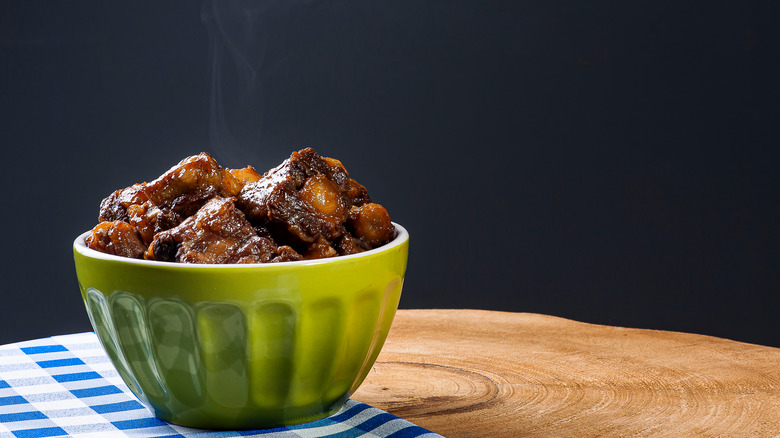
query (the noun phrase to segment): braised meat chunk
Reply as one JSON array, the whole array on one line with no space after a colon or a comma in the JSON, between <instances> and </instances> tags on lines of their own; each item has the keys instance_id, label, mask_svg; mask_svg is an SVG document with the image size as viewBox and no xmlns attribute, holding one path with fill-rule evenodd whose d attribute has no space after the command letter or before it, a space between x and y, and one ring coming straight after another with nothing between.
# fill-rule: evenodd
<instances>
[{"instance_id":1,"label":"braised meat chunk","mask_svg":"<svg viewBox=\"0 0 780 438\"><path fill-rule=\"evenodd\" d=\"M259 236L245 218L243 213L234 206L235 198L214 197L210 200L194 215L188 218L174 228L158 233L154 240L144 255L145 259L191 263L261 263L268 262L280 257L277 246L270 238ZM300 259L300 257L285 252L282 258Z\"/></svg>"},{"instance_id":2,"label":"braised meat chunk","mask_svg":"<svg viewBox=\"0 0 780 438\"><path fill-rule=\"evenodd\" d=\"M134 227L125 222L119 221L104 221L93 228L91 235L87 237L86 242L87 246L102 252L115 255L132 258L137 258L141 256L146 248Z\"/></svg>"},{"instance_id":3,"label":"braised meat chunk","mask_svg":"<svg viewBox=\"0 0 780 438\"><path fill-rule=\"evenodd\" d=\"M238 204L246 213L249 220L275 230L278 237L292 246L302 248L301 252L316 257L350 254L389 242L395 231L387 211L381 205L372 203L366 188L350 177L340 161L318 155L311 147L293 153L289 159L267 173L257 182L246 184L238 196Z\"/></svg>"},{"instance_id":4,"label":"braised meat chunk","mask_svg":"<svg viewBox=\"0 0 780 438\"><path fill-rule=\"evenodd\" d=\"M343 166L325 160L310 147L293 153L290 158L268 172L257 182L246 184L238 196L239 205L246 213L250 221L264 225L284 235L284 239L296 244L316 242L320 236L332 240L343 234L343 225L349 206L347 194L350 188L349 178Z\"/></svg>"},{"instance_id":5,"label":"braised meat chunk","mask_svg":"<svg viewBox=\"0 0 780 438\"><path fill-rule=\"evenodd\" d=\"M386 210L380 205L372 202L366 188L350 177L340 160L321 156L309 147L292 153L288 159L262 175L250 166L240 169L224 169L206 152L186 158L155 180L138 184L116 191L103 200L100 206L99 222L86 244L96 250L122 256L162 261L190 263L259 263L321 258L358 253L387 243L395 236L395 229Z\"/></svg>"},{"instance_id":6,"label":"braised meat chunk","mask_svg":"<svg viewBox=\"0 0 780 438\"><path fill-rule=\"evenodd\" d=\"M247 181L252 180L253 174L260 178L253 168L234 170L223 169L209 153L202 153L183 160L152 182L137 184L115 192L104 200L101 204L99 220L120 220L128 222L137 229L145 244L149 245L157 232L172 228L194 213L211 198L218 195L225 196L235 196Z\"/></svg>"},{"instance_id":7,"label":"braised meat chunk","mask_svg":"<svg viewBox=\"0 0 780 438\"><path fill-rule=\"evenodd\" d=\"M349 213L348 224L357 238L361 239L370 246L378 246L388 242L392 239L395 231L389 215L385 208L382 205L374 203L367 203L361 206L352 208Z\"/></svg>"}]
</instances>

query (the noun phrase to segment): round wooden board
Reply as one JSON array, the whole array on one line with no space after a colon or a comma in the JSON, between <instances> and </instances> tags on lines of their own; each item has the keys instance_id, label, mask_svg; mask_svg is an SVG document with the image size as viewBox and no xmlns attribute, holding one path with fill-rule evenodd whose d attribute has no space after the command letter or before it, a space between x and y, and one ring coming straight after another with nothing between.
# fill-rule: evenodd
<instances>
[{"instance_id":1,"label":"round wooden board","mask_svg":"<svg viewBox=\"0 0 780 438\"><path fill-rule=\"evenodd\" d=\"M379 360L353 398L399 416L447 437L573 437L632 436L673 437L690 436L713 437L780 437L780 349L691 334L592 325L544 315L472 310L399 310Z\"/></svg>"}]
</instances>

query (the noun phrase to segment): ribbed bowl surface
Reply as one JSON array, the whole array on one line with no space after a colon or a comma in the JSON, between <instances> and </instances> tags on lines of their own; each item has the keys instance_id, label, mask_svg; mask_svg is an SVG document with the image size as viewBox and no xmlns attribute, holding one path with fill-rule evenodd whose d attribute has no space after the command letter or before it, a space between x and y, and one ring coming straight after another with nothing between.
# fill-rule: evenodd
<instances>
[{"instance_id":1,"label":"ribbed bowl surface","mask_svg":"<svg viewBox=\"0 0 780 438\"><path fill-rule=\"evenodd\" d=\"M74 257L81 293L94 329L121 377L139 399L161 419L186 426L217 429L249 429L293 424L321 418L337 411L368 374L384 342L400 299L408 250L408 233L397 224L398 236L392 243L365 253L325 260L259 265L206 266L140 261L105 255L84 247L84 234L74 242Z\"/></svg>"}]
</instances>

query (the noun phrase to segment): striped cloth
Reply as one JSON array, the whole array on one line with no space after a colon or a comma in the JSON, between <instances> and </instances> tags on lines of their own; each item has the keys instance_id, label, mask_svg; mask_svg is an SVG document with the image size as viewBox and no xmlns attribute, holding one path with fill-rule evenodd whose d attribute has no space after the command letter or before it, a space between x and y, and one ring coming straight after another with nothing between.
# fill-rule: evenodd
<instances>
[{"instance_id":1,"label":"striped cloth","mask_svg":"<svg viewBox=\"0 0 780 438\"><path fill-rule=\"evenodd\" d=\"M350 399L340 411L328 418L300 425L253 431L207 431L183 427L167 423L158 419L138 401L121 379L100 345L93 332L47 338L0 346L0 438L25 438L67 436L90 437L335 437L436 437L440 436L381 410Z\"/></svg>"}]
</instances>

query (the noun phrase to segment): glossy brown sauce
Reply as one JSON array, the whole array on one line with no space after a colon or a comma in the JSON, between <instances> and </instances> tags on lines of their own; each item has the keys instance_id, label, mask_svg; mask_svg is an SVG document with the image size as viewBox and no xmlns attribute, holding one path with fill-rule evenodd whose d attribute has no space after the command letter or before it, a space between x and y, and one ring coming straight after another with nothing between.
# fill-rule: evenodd
<instances>
[{"instance_id":1,"label":"glossy brown sauce","mask_svg":"<svg viewBox=\"0 0 780 438\"><path fill-rule=\"evenodd\" d=\"M227 169L222 167L206 152L185 159L153 181L134 185L114 192L101 202L99 221L86 240L88 247L99 251L126 257L187 263L259 263L323 258L357 253L383 245L394 237L395 230L387 210L379 204L373 203L365 187L350 177L340 160L321 156L309 147L292 153L290 157L276 167L261 175L251 166L241 169Z\"/></svg>"}]
</instances>

